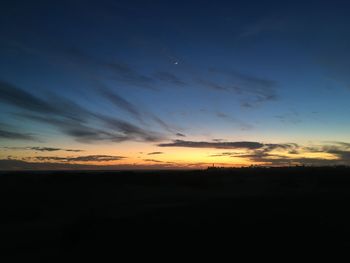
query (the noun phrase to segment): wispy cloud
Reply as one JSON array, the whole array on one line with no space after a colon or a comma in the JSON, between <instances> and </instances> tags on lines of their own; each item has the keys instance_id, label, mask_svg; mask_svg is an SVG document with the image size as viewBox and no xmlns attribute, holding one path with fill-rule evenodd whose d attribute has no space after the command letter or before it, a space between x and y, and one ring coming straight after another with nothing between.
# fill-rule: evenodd
<instances>
[{"instance_id":1,"label":"wispy cloud","mask_svg":"<svg viewBox=\"0 0 350 263\"><path fill-rule=\"evenodd\" d=\"M128 122L114 118L106 116L100 115L96 115L100 118L99 119L103 121L109 128L118 130L123 135L130 140L136 140L154 142L159 141L164 139L162 135L158 133L154 132L148 131Z\"/></svg>"},{"instance_id":2,"label":"wispy cloud","mask_svg":"<svg viewBox=\"0 0 350 263\"><path fill-rule=\"evenodd\" d=\"M245 130L249 130L253 128L253 125L251 125L241 120L235 118L225 113L221 112L216 112L216 116L220 118L228 121L232 123L236 124L241 128L239 129Z\"/></svg>"},{"instance_id":3,"label":"wispy cloud","mask_svg":"<svg viewBox=\"0 0 350 263\"><path fill-rule=\"evenodd\" d=\"M232 152L221 152L223 153L212 154L208 156L211 157L218 157L229 156L233 156L237 154L238 154L240 153Z\"/></svg>"},{"instance_id":4,"label":"wispy cloud","mask_svg":"<svg viewBox=\"0 0 350 263\"><path fill-rule=\"evenodd\" d=\"M157 79L164 82L179 86L184 86L187 84L178 77L172 73L163 71L160 71L156 73L155 72L154 77Z\"/></svg>"},{"instance_id":5,"label":"wispy cloud","mask_svg":"<svg viewBox=\"0 0 350 263\"><path fill-rule=\"evenodd\" d=\"M91 69L96 73L99 71L103 71L107 73L110 77L118 82L145 89L156 90L155 84L155 80L151 77L141 73L134 67L125 62L113 60L106 60L91 56L83 50L75 47L74 48L64 49L59 50L50 52L54 54L63 56L66 60L76 64L80 67Z\"/></svg>"},{"instance_id":6,"label":"wispy cloud","mask_svg":"<svg viewBox=\"0 0 350 263\"><path fill-rule=\"evenodd\" d=\"M247 159L251 162L257 163L262 165L273 166L282 166L305 165L320 166L337 165L341 165L348 164L350 163L343 160L335 159L329 159L318 157L302 157L304 156L296 157L289 157L282 155L266 153L267 152L257 152L250 154L242 154L231 157L237 157Z\"/></svg>"},{"instance_id":7,"label":"wispy cloud","mask_svg":"<svg viewBox=\"0 0 350 263\"><path fill-rule=\"evenodd\" d=\"M86 110L77 104L69 100L52 94L50 98L43 99L28 92L12 84L5 81L0 81L0 91L2 95L0 98L0 103L2 103L10 105L27 112L31 112L41 114L52 114L53 116L57 116L67 118L72 120L79 121L84 117L86 117L91 114Z\"/></svg>"},{"instance_id":8,"label":"wispy cloud","mask_svg":"<svg viewBox=\"0 0 350 263\"><path fill-rule=\"evenodd\" d=\"M16 128L8 125L4 123L0 123L0 138L10 140L14 140L33 141L37 141L38 143L39 139L37 137L30 133L27 133L20 131Z\"/></svg>"},{"instance_id":9,"label":"wispy cloud","mask_svg":"<svg viewBox=\"0 0 350 263\"><path fill-rule=\"evenodd\" d=\"M244 141L232 142L219 142L213 141L215 142L199 141L192 141L178 140L174 140L173 142L167 143L158 144L159 147L181 147L200 148L204 148L225 149L256 149L263 148L265 145L261 143L257 142Z\"/></svg>"},{"instance_id":10,"label":"wispy cloud","mask_svg":"<svg viewBox=\"0 0 350 263\"><path fill-rule=\"evenodd\" d=\"M239 149L246 150L250 153L243 153L244 157L260 156L268 154L272 151L286 151L290 153L294 151L295 152L299 149L299 145L292 143L277 144L246 141L229 142L218 140L212 141L206 142L208 141L191 141L175 140L170 143L159 144L158 146L163 147L183 147L198 148L221 149ZM211 157L228 156L237 157L237 154L241 156L242 153L230 152L217 153L219 154L210 155Z\"/></svg>"},{"instance_id":11,"label":"wispy cloud","mask_svg":"<svg viewBox=\"0 0 350 263\"><path fill-rule=\"evenodd\" d=\"M118 94L116 91L111 91L110 89L103 87L99 86L98 92L99 90L99 92L116 106L120 109L121 109L127 112L139 120L142 121L142 116L143 114L139 111L137 107Z\"/></svg>"},{"instance_id":12,"label":"wispy cloud","mask_svg":"<svg viewBox=\"0 0 350 263\"><path fill-rule=\"evenodd\" d=\"M239 152L225 152L212 154L208 157L232 157L246 159L251 163L257 163L263 165L267 165L280 166L301 164L308 165L350 165L350 143L342 142L334 142L329 144L317 146L301 146L295 143L265 143L245 141L231 142L227 142L219 140L213 141L194 141L174 140L173 142L169 143L158 144L159 147L184 147L197 148L220 149L232 149L243 150ZM311 153L321 153L326 155L324 157L315 155Z\"/></svg>"},{"instance_id":13,"label":"wispy cloud","mask_svg":"<svg viewBox=\"0 0 350 263\"><path fill-rule=\"evenodd\" d=\"M165 137L162 134L147 130L129 122L105 115L92 112L73 102L65 98L54 95L45 98L45 100L34 95L6 82L0 82L0 91L6 95L1 97L0 103L6 103L22 111L16 115L34 121L45 123L57 128L62 132L82 142L107 141L117 142L130 140L139 141L159 141ZM2 137L24 139L29 139L28 135L2 131ZM120 106L132 111L134 107L121 99L118 102ZM99 128L93 127L92 122L98 122L102 124Z\"/></svg>"},{"instance_id":14,"label":"wispy cloud","mask_svg":"<svg viewBox=\"0 0 350 263\"><path fill-rule=\"evenodd\" d=\"M42 156L34 157L33 158L40 161L49 161L68 162L100 162L117 161L121 160L126 158L127 157L120 156L100 155L86 155L88 156L68 157L46 156Z\"/></svg>"},{"instance_id":15,"label":"wispy cloud","mask_svg":"<svg viewBox=\"0 0 350 263\"><path fill-rule=\"evenodd\" d=\"M278 97L277 91L278 83L273 80L239 72L232 70L222 70L215 68L211 68L208 70L209 74L214 74L225 78L224 82L220 83L215 82L211 80L201 80L200 83L212 89L219 90L230 91L234 92L242 97L242 106L252 107L263 102L276 100Z\"/></svg>"},{"instance_id":16,"label":"wispy cloud","mask_svg":"<svg viewBox=\"0 0 350 263\"><path fill-rule=\"evenodd\" d=\"M157 152L151 152L146 155L157 155L162 154L164 153L159 151Z\"/></svg>"},{"instance_id":17,"label":"wispy cloud","mask_svg":"<svg viewBox=\"0 0 350 263\"><path fill-rule=\"evenodd\" d=\"M0 129L0 138L6 139L17 140L24 140L33 141L37 141L37 138L30 134L17 132L5 130L4 129Z\"/></svg>"},{"instance_id":18,"label":"wispy cloud","mask_svg":"<svg viewBox=\"0 0 350 263\"><path fill-rule=\"evenodd\" d=\"M200 84L208 88L218 91L229 91L231 89L231 85L224 85L220 83L220 84L208 79L197 78L197 82Z\"/></svg>"},{"instance_id":19,"label":"wispy cloud","mask_svg":"<svg viewBox=\"0 0 350 263\"><path fill-rule=\"evenodd\" d=\"M1 147L2 149L15 150L30 150L44 152L64 151L69 152L81 152L84 150L74 149L66 149L62 148L46 147Z\"/></svg>"},{"instance_id":20,"label":"wispy cloud","mask_svg":"<svg viewBox=\"0 0 350 263\"><path fill-rule=\"evenodd\" d=\"M268 17L270 18L264 18L249 24L242 28L241 32L238 34L237 39L244 39L261 36L264 36L264 34L271 33L282 32L286 29L288 24L286 19L278 18L274 18Z\"/></svg>"},{"instance_id":21,"label":"wispy cloud","mask_svg":"<svg viewBox=\"0 0 350 263\"><path fill-rule=\"evenodd\" d=\"M54 113L59 113L59 111L51 105L43 100L23 90L16 87L16 86L9 83L5 81L0 81L0 91L1 95L0 98L0 102L12 105L29 111L43 113L41 112Z\"/></svg>"},{"instance_id":22,"label":"wispy cloud","mask_svg":"<svg viewBox=\"0 0 350 263\"><path fill-rule=\"evenodd\" d=\"M101 77L101 71L110 78L119 83L127 84L139 88L143 88L151 90L156 90L156 80L152 77L142 73L133 66L119 60L104 59L97 57L91 55L81 48L75 46L66 48L58 46L44 47L39 48L31 46L30 44L24 42L11 40L6 40L7 47L22 53L43 57L50 63L53 61L63 66L76 71L89 80L93 74L94 77Z\"/></svg>"},{"instance_id":23,"label":"wispy cloud","mask_svg":"<svg viewBox=\"0 0 350 263\"><path fill-rule=\"evenodd\" d=\"M126 63L122 63L112 62L113 63L108 63L104 64L104 67L108 69L113 73L113 77L118 80L128 84L134 85L134 86L146 88L154 90L156 89L154 79L148 76L141 74L127 64Z\"/></svg>"},{"instance_id":24,"label":"wispy cloud","mask_svg":"<svg viewBox=\"0 0 350 263\"><path fill-rule=\"evenodd\" d=\"M276 118L283 123L288 123L297 124L302 122L300 116L298 112L294 110L292 110L288 112L283 114L276 115L275 118Z\"/></svg>"},{"instance_id":25,"label":"wispy cloud","mask_svg":"<svg viewBox=\"0 0 350 263\"><path fill-rule=\"evenodd\" d=\"M177 130L176 129L159 117L153 113L149 112L145 110L141 109L134 104L124 98L115 91L112 91L112 90L105 87L101 87L100 84L98 89L100 94L102 94L105 98L111 102L117 107L130 114L142 124L147 124L147 122L153 122L157 124L163 129L168 132L174 133L173 132Z\"/></svg>"},{"instance_id":26,"label":"wispy cloud","mask_svg":"<svg viewBox=\"0 0 350 263\"><path fill-rule=\"evenodd\" d=\"M163 161L152 159L143 159L143 161L149 162L153 162L162 163Z\"/></svg>"},{"instance_id":27,"label":"wispy cloud","mask_svg":"<svg viewBox=\"0 0 350 263\"><path fill-rule=\"evenodd\" d=\"M268 145L261 149L256 149L246 153L237 153L229 156L236 157L247 159L252 162L267 165L279 166L284 165L314 165L318 166L327 165L350 165L350 144L343 142L334 142L333 144L329 144L316 146L300 146L293 143L277 145L276 144ZM329 155L326 157L307 157L314 153L319 153ZM280 151L277 153L272 152L276 150ZM331 159L330 156L334 156Z\"/></svg>"},{"instance_id":28,"label":"wispy cloud","mask_svg":"<svg viewBox=\"0 0 350 263\"><path fill-rule=\"evenodd\" d=\"M304 150L307 151L317 153L326 153L331 154L337 157L337 158L340 162L349 163L350 163L350 143L344 142L330 142L324 145L305 147L304 146Z\"/></svg>"}]
</instances>

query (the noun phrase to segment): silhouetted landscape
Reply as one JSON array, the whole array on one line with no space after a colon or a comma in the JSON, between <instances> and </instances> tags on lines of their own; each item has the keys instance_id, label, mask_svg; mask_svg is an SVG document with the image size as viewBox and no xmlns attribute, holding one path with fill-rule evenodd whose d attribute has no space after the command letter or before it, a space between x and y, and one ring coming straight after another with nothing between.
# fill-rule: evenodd
<instances>
[{"instance_id":1,"label":"silhouetted landscape","mask_svg":"<svg viewBox=\"0 0 350 263\"><path fill-rule=\"evenodd\" d=\"M0 4L0 242L0 263L15 262L97 262L188 262L193 263L248 260L251 256L266 261L275 255L281 263L300 254L294 261L307 260L300 252L310 252L314 263L316 255L350 249L350 103L350 1L338 0L281 1L271 0L232 1L126 0L2 0Z\"/></svg>"},{"instance_id":2,"label":"silhouetted landscape","mask_svg":"<svg viewBox=\"0 0 350 263\"><path fill-rule=\"evenodd\" d=\"M5 248L3 256L15 259L38 259L48 262L58 261L112 258L147 256L159 257L163 253L183 255L188 252L199 257L211 254L226 255L231 257L243 249L251 251L257 249L286 251L295 250L317 250L349 247L350 216L348 212L348 206L350 199L350 167L291 167L289 168L255 168L215 169L184 171L105 171L63 172L57 171L43 172L2 172L0 177L1 211L1 227L0 234Z\"/></svg>"}]
</instances>

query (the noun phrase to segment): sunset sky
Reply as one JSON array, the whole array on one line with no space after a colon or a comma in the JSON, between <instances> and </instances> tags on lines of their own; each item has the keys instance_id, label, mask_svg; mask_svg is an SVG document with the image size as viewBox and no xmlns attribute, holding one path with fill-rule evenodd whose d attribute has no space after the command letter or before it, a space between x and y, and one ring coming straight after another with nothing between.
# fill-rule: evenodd
<instances>
[{"instance_id":1,"label":"sunset sky","mask_svg":"<svg viewBox=\"0 0 350 263\"><path fill-rule=\"evenodd\" d=\"M270 165L279 166L302 164L309 165L327 165L350 164L350 4L346 1L116 1L109 0L89 1L72 0L52 1L5 1L0 3L0 169L136 169L201 168L213 165L222 166Z\"/></svg>"}]
</instances>

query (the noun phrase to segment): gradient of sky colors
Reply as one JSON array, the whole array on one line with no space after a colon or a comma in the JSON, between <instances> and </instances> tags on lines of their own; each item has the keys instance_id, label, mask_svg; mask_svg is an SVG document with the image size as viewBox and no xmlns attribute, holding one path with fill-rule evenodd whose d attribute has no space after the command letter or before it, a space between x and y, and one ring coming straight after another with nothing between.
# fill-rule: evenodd
<instances>
[{"instance_id":1,"label":"gradient of sky colors","mask_svg":"<svg viewBox=\"0 0 350 263\"><path fill-rule=\"evenodd\" d=\"M350 19L348 13L350 5L347 1L116 1L109 0L91 1L70 0L56 1L5 1L0 3L0 169L63 169L184 168L199 168L214 164L221 166L270 165L319 165L350 164Z\"/></svg>"}]
</instances>

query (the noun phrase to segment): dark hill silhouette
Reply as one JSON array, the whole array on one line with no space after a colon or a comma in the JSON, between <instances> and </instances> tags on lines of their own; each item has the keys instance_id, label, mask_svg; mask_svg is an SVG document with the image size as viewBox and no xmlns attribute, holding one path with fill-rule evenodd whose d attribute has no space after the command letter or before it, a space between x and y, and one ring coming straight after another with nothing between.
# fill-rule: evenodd
<instances>
[{"instance_id":1,"label":"dark hill silhouette","mask_svg":"<svg viewBox=\"0 0 350 263\"><path fill-rule=\"evenodd\" d=\"M192 256L197 260L211 256L217 259L224 256L234 259L238 253L245 251L247 255L261 251L275 253L279 251L295 253L301 250L314 251L349 248L350 218L348 211L350 196L350 167L291 167L282 168L209 169L204 171L190 171L86 172L73 171L69 172L2 172L0 178L1 215L0 220L0 237L3 242L1 257L18 260L35 260L42 262L84 261L94 259L104 263L108 259L121 260L124 255L130 259L138 257L172 259Z\"/></svg>"}]
</instances>

